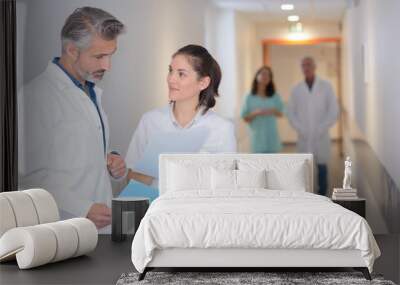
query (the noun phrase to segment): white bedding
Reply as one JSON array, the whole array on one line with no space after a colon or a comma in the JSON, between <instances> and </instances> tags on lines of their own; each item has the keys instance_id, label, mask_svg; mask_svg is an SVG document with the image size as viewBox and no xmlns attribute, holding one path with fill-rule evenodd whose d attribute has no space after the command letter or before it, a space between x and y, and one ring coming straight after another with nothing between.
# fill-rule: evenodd
<instances>
[{"instance_id":1,"label":"white bedding","mask_svg":"<svg viewBox=\"0 0 400 285\"><path fill-rule=\"evenodd\" d=\"M374 260L381 254L366 220L354 213L332 202L328 198L306 192L257 189L248 189L237 191L222 191L211 193L195 191L169 192L163 195L154 201L141 222L132 244L132 261L136 269L141 273L152 259L154 250L169 248L253 248L324 249L359 249L367 267L372 272Z\"/></svg>"}]
</instances>

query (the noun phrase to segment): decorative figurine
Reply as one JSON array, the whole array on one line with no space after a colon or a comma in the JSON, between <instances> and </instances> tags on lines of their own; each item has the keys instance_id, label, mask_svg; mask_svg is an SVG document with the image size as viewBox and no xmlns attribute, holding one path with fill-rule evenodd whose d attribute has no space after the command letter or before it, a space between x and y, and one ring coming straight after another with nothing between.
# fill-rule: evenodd
<instances>
[{"instance_id":1,"label":"decorative figurine","mask_svg":"<svg viewBox=\"0 0 400 285\"><path fill-rule=\"evenodd\" d=\"M343 189L352 189L351 185L351 181L352 169L351 171L352 162L349 156L348 157L347 155L346 160L344 163L345 167L344 174L343 185Z\"/></svg>"}]
</instances>

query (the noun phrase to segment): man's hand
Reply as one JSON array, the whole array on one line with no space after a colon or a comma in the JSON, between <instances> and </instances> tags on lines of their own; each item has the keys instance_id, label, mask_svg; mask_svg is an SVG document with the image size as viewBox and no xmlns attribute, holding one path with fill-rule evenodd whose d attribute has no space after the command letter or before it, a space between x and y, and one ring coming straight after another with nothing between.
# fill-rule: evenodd
<instances>
[{"instance_id":1,"label":"man's hand","mask_svg":"<svg viewBox=\"0 0 400 285\"><path fill-rule=\"evenodd\" d=\"M107 167L111 175L115 178L119 178L125 175L126 171L126 166L125 162L121 156L117 154L115 154L109 153L111 154L107 154Z\"/></svg>"},{"instance_id":2,"label":"man's hand","mask_svg":"<svg viewBox=\"0 0 400 285\"><path fill-rule=\"evenodd\" d=\"M110 224L111 224L111 214L112 216L111 208L108 207L104 204L98 203L94 203L89 210L87 217L89 219L96 225L97 229L100 229Z\"/></svg>"}]
</instances>

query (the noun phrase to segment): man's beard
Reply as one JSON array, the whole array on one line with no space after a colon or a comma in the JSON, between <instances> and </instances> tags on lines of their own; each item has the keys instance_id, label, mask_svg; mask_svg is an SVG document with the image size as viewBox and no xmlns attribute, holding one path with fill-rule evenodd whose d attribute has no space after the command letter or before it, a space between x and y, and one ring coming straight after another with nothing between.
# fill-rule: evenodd
<instances>
[{"instance_id":1,"label":"man's beard","mask_svg":"<svg viewBox=\"0 0 400 285\"><path fill-rule=\"evenodd\" d=\"M86 81L97 82L103 79L104 73L105 75L105 70L98 70L91 73L87 72L85 72L79 69L79 67L76 68L76 69L78 73L81 77L83 79Z\"/></svg>"},{"instance_id":2,"label":"man's beard","mask_svg":"<svg viewBox=\"0 0 400 285\"><path fill-rule=\"evenodd\" d=\"M103 69L97 70L93 72L88 72L81 70L78 64L80 56L80 54L74 64L75 65L75 69L76 71L83 80L93 82L97 82L101 80L102 80L106 70Z\"/></svg>"},{"instance_id":3,"label":"man's beard","mask_svg":"<svg viewBox=\"0 0 400 285\"><path fill-rule=\"evenodd\" d=\"M85 80L93 82L97 82L103 79L103 78L105 71L106 70L99 70L92 73L86 73Z\"/></svg>"}]
</instances>

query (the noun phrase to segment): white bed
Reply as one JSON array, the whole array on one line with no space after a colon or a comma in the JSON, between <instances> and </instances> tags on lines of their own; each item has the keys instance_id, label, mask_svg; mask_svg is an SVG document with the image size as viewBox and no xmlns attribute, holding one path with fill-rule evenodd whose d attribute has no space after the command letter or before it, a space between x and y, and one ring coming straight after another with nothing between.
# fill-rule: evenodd
<instances>
[{"instance_id":1,"label":"white bed","mask_svg":"<svg viewBox=\"0 0 400 285\"><path fill-rule=\"evenodd\" d=\"M159 172L160 176L159 184L160 196L151 206L140 224L132 244L132 260L135 267L141 274L140 279L144 278L146 271L156 267L238 267L352 267L361 269L366 278L370 278L374 260L381 254L368 225L362 217L331 202L328 198L313 194L313 160L311 154L165 154L160 156ZM262 188L259 184L261 173L258 169L269 169L265 177L269 184ZM226 173L234 175L235 189L230 186ZM193 166L201 169L193 177L189 171ZM214 170L211 179L207 169L211 166Z\"/></svg>"}]
</instances>

